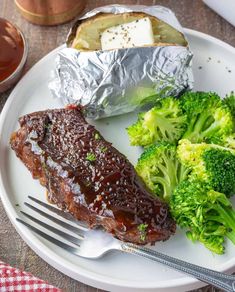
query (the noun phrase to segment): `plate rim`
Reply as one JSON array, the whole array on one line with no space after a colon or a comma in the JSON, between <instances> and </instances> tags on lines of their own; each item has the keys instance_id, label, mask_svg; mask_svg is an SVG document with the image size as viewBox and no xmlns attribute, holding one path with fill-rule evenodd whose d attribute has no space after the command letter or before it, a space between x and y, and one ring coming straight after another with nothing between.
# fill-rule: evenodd
<instances>
[{"instance_id":1,"label":"plate rim","mask_svg":"<svg viewBox=\"0 0 235 292\"><path fill-rule=\"evenodd\" d=\"M74 264L70 262L70 267L66 267L66 261L56 254L56 252L51 249L41 241L30 231L25 227L17 223L16 219L17 215L14 207L11 203L4 186L2 174L0 170L0 179L1 199L5 210L11 222L21 237L37 254L40 257L52 266L61 272L71 277L88 285L104 289L114 290L119 291L116 289L128 289L128 291L147 290L159 290L183 288L191 288L200 287L206 284L200 282L196 279L186 276L179 279L165 280L158 283L154 282L146 283L145 281L143 286L139 281L137 287L134 281L124 280L116 278L112 278L87 270L84 268L76 267L76 272L71 268ZM29 70L15 87L8 98L4 106L0 116L0 134L4 131L3 126L5 118L11 106L18 91L29 77L35 71L53 55L65 45L62 45L53 50L42 58ZM235 55L235 48L227 43L207 34L195 30L184 28L186 35L198 37L211 42L228 50ZM223 269L219 269L219 271L228 271L235 267L235 263L231 260L223 264ZM115 283L112 283L114 279Z\"/></svg>"}]
</instances>

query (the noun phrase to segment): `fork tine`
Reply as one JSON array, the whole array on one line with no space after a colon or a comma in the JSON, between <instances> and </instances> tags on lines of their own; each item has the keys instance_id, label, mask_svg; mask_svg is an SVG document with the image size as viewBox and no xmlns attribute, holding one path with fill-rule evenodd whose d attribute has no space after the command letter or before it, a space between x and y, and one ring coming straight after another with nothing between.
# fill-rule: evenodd
<instances>
[{"instance_id":1,"label":"fork tine","mask_svg":"<svg viewBox=\"0 0 235 292\"><path fill-rule=\"evenodd\" d=\"M62 231L39 220L24 212L25 211L20 211L22 214L34 222L50 231L60 236L69 241L78 246L80 246L80 244L81 240Z\"/></svg>"},{"instance_id":2,"label":"fork tine","mask_svg":"<svg viewBox=\"0 0 235 292\"><path fill-rule=\"evenodd\" d=\"M37 203L42 206L54 213L66 219L75 223L83 228L88 230L89 229L86 224L81 222L81 221L76 220L70 213L67 213L44 202L31 196L28 196L28 198L36 203Z\"/></svg>"},{"instance_id":3,"label":"fork tine","mask_svg":"<svg viewBox=\"0 0 235 292\"><path fill-rule=\"evenodd\" d=\"M20 218L16 218L16 220L26 226L33 231L44 238L56 245L66 250L67 251L77 255L80 255L78 248L73 247L57 239L56 239L40 230L33 226L27 223L21 219Z\"/></svg>"},{"instance_id":4,"label":"fork tine","mask_svg":"<svg viewBox=\"0 0 235 292\"><path fill-rule=\"evenodd\" d=\"M47 213L45 213L45 212L26 202L24 204L31 209L55 223L73 232L82 238L85 236L83 236L84 230L83 230L78 227L73 226L59 219L54 217Z\"/></svg>"}]
</instances>

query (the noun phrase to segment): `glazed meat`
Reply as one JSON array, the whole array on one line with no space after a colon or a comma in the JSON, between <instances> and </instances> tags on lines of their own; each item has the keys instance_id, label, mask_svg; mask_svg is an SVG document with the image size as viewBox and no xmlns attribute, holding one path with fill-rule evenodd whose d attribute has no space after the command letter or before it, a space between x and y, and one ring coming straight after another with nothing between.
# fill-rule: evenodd
<instances>
[{"instance_id":1,"label":"glazed meat","mask_svg":"<svg viewBox=\"0 0 235 292\"><path fill-rule=\"evenodd\" d=\"M10 143L17 156L22 160L32 174L33 178L39 179L41 184L47 188L49 200L64 210L72 213L75 218L87 222L91 228L101 225L119 239L138 244L154 243L156 241L168 239L175 231L176 226L169 214L168 206L157 198L153 198L141 180L137 175L133 167L126 157L105 140L97 130L84 119L80 108L65 108L67 109L50 110L32 113L19 118L20 129L12 134Z\"/></svg>"}]
</instances>

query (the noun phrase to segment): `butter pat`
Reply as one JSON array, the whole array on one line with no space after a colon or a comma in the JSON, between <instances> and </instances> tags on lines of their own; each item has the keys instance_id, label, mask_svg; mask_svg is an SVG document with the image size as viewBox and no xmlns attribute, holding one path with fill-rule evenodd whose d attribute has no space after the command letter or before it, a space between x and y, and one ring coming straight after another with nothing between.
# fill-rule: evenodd
<instances>
[{"instance_id":1,"label":"butter pat","mask_svg":"<svg viewBox=\"0 0 235 292\"><path fill-rule=\"evenodd\" d=\"M150 45L150 46L154 44L154 40L152 26L150 19L147 17L128 23L108 28L102 33L101 38L101 46L102 50L106 50L122 48L137 47L145 46L146 45Z\"/></svg>"}]
</instances>

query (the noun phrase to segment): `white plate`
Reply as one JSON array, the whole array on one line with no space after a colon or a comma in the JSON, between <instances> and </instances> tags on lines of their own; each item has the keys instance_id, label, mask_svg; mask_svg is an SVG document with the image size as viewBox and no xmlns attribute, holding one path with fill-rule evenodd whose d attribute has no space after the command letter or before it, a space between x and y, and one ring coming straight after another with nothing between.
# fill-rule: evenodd
<instances>
[{"instance_id":1,"label":"white plate","mask_svg":"<svg viewBox=\"0 0 235 292\"><path fill-rule=\"evenodd\" d=\"M235 1L233 0L222 0L224 1L218 0L203 0L207 5L221 16L224 18L234 26L235 26Z\"/></svg>"},{"instance_id":2,"label":"white plate","mask_svg":"<svg viewBox=\"0 0 235 292\"><path fill-rule=\"evenodd\" d=\"M192 289L203 285L199 281L169 269L159 264L129 255L122 254L117 252L110 254L98 260L87 260L74 256L42 239L23 226L16 222L15 217L20 216L19 209L24 209L23 202L29 194L45 200L45 189L41 187L38 181L32 179L29 172L10 149L9 144L10 133L18 127L17 122L18 117L24 114L39 110L60 107L59 102L51 97L47 84L50 77L50 71L53 67L56 54L56 50L46 56L32 68L16 86L8 100L1 115L0 126L0 182L1 198L8 216L19 233L32 249L47 262L62 272L77 280L96 287L114 291L154 291L180 291ZM228 92L235 89L235 49L220 41L207 35L187 29L186 32L188 36L191 48L195 55L194 62L195 90L214 90L223 96ZM194 244L186 239L182 232L178 231L176 235L166 242L156 244L155 249L164 253L206 267L222 271L235 271L235 247L228 243L226 247L226 253L222 256L214 255L199 244ZM125 129L136 117L135 113L96 122L96 126L109 141L129 158L134 164L139 154L138 149L129 146Z\"/></svg>"}]
</instances>

